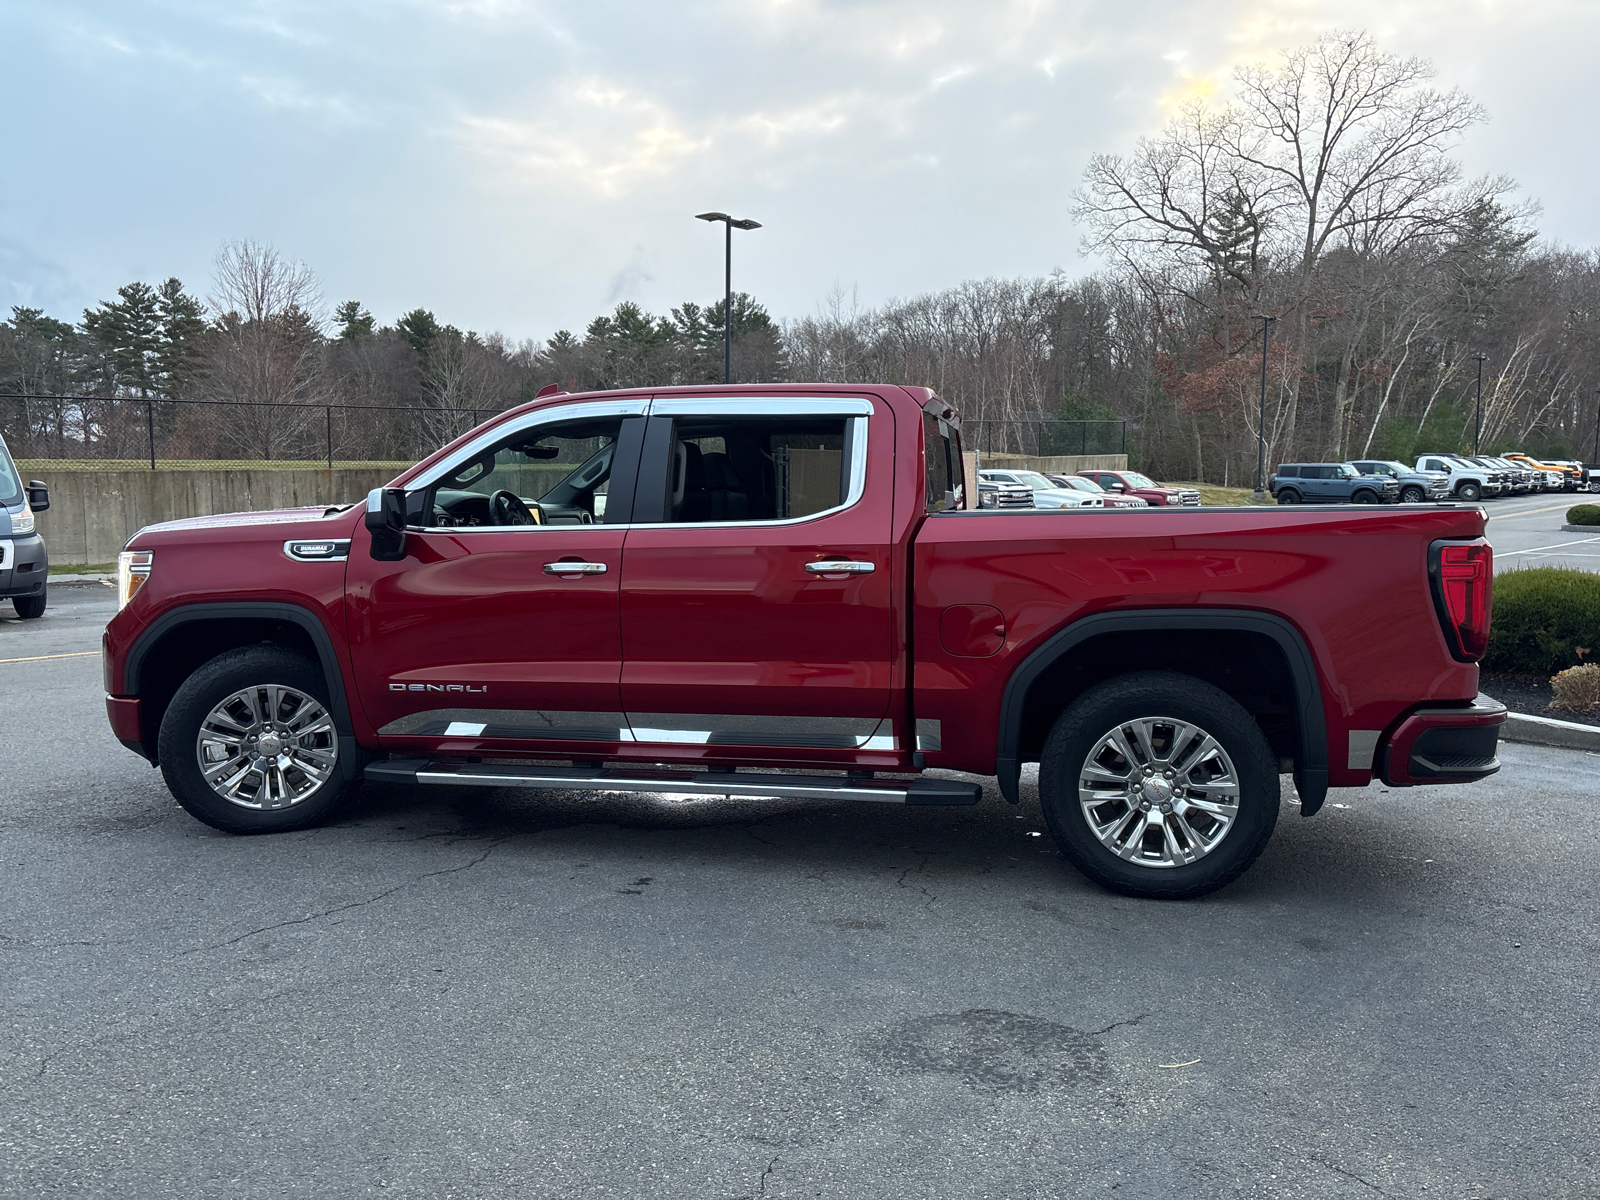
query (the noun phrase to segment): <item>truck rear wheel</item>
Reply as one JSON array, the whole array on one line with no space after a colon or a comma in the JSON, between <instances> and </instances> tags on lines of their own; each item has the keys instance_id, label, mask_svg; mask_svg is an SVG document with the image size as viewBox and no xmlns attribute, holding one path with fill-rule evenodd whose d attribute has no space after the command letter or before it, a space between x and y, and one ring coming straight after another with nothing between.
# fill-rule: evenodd
<instances>
[{"instance_id":1,"label":"truck rear wheel","mask_svg":"<svg viewBox=\"0 0 1600 1200\"><path fill-rule=\"evenodd\" d=\"M317 666L300 655L273 646L257 645L226 652L202 666L179 687L162 719L157 752L165 781L177 801L195 818L217 829L235 833L277 832L303 827L324 817L350 789L339 762L340 748L325 681Z\"/></svg>"},{"instance_id":2,"label":"truck rear wheel","mask_svg":"<svg viewBox=\"0 0 1600 1200\"><path fill-rule=\"evenodd\" d=\"M1275 828L1280 800L1277 763L1263 734L1250 714L1224 691L1193 677L1174 672L1150 671L1119 676L1090 688L1062 713L1047 739L1040 766L1040 792L1045 818L1063 854L1085 875L1112 891L1151 899L1185 899L1205 895L1233 881L1258 858Z\"/></svg>"}]
</instances>

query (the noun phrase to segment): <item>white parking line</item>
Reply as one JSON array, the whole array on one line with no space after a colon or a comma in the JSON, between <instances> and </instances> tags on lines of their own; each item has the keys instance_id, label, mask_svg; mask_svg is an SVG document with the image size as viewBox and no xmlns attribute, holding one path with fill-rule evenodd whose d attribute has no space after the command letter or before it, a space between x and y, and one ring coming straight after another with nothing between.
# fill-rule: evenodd
<instances>
[{"instance_id":1,"label":"white parking line","mask_svg":"<svg viewBox=\"0 0 1600 1200\"><path fill-rule=\"evenodd\" d=\"M1573 506L1566 504L1491 514L1487 519L1491 520L1510 517L1518 517L1562 510Z\"/></svg>"},{"instance_id":2,"label":"white parking line","mask_svg":"<svg viewBox=\"0 0 1600 1200\"><path fill-rule=\"evenodd\" d=\"M1567 542L1532 548L1523 550L1509 551L1497 554L1498 557L1507 557L1519 554L1529 554L1558 549L1568 546L1593 543L1600 540L1600 537L1592 537ZM1587 556L1580 554L1576 554L1572 556Z\"/></svg>"}]
</instances>

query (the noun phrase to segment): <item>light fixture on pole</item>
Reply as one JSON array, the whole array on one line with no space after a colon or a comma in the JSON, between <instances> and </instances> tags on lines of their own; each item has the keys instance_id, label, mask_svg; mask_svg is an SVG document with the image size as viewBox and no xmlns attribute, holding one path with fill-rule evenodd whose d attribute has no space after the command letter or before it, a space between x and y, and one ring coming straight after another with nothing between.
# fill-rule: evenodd
<instances>
[{"instance_id":1,"label":"light fixture on pole","mask_svg":"<svg viewBox=\"0 0 1600 1200\"><path fill-rule=\"evenodd\" d=\"M731 383L731 233L733 229L750 230L761 228L760 223L750 219L736 219L723 212L708 212L696 215L697 219L725 224L726 241L725 246L725 264L724 349L725 383Z\"/></svg>"},{"instance_id":2,"label":"light fixture on pole","mask_svg":"<svg viewBox=\"0 0 1600 1200\"><path fill-rule=\"evenodd\" d=\"M1487 356L1481 353L1475 355L1477 363L1477 393L1473 453L1476 457L1480 451L1482 416L1482 380L1483 364Z\"/></svg>"},{"instance_id":3,"label":"light fixture on pole","mask_svg":"<svg viewBox=\"0 0 1600 1200\"><path fill-rule=\"evenodd\" d=\"M1252 497L1252 503L1265 503L1267 499L1265 480L1266 447L1265 442L1265 402L1267 378L1267 356L1270 325L1276 318L1265 314L1261 314L1252 319L1260 319L1263 323L1263 342L1260 399L1258 422L1258 467L1255 491Z\"/></svg>"}]
</instances>

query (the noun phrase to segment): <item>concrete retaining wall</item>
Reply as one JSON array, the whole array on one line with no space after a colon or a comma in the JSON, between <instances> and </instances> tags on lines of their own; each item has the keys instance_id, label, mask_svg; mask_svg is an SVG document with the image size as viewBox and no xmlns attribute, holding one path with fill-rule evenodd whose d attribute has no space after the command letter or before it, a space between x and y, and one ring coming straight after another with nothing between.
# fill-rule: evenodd
<instances>
[{"instance_id":1,"label":"concrete retaining wall","mask_svg":"<svg viewBox=\"0 0 1600 1200\"><path fill-rule=\"evenodd\" d=\"M38 515L38 531L44 536L52 564L95 564L113 562L128 538L145 525L181 518L321 504L342 504L360 499L373 488L388 482L399 472L392 465L368 468L203 470L50 471L38 475L50 488L51 509Z\"/></svg>"},{"instance_id":2,"label":"concrete retaining wall","mask_svg":"<svg viewBox=\"0 0 1600 1200\"><path fill-rule=\"evenodd\" d=\"M1128 470L1127 456L1123 454L1041 456L994 454L981 454L980 466L985 469L1021 469L1060 474L1075 474L1084 470Z\"/></svg>"}]
</instances>

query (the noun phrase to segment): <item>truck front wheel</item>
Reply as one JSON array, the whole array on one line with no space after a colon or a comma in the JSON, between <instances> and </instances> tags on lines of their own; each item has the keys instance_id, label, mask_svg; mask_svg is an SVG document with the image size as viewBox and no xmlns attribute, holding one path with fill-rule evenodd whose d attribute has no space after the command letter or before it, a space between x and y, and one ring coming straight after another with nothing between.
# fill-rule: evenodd
<instances>
[{"instance_id":1,"label":"truck front wheel","mask_svg":"<svg viewBox=\"0 0 1600 1200\"><path fill-rule=\"evenodd\" d=\"M339 740L322 671L304 657L274 646L257 645L226 652L202 666L180 686L162 718L158 747L161 770L171 793L192 816L216 829L236 833L278 832L303 827L324 817L350 788L341 770Z\"/></svg>"},{"instance_id":2,"label":"truck front wheel","mask_svg":"<svg viewBox=\"0 0 1600 1200\"><path fill-rule=\"evenodd\" d=\"M1280 799L1276 759L1253 717L1227 693L1194 677L1171 671L1129 673L1094 686L1072 703L1055 723L1042 754L1039 789L1045 818L1063 854L1085 875L1112 891L1151 899L1185 899L1204 895L1233 881L1258 858L1276 825Z\"/></svg>"},{"instance_id":3,"label":"truck front wheel","mask_svg":"<svg viewBox=\"0 0 1600 1200\"><path fill-rule=\"evenodd\" d=\"M1476 483L1468 481L1460 484L1456 490L1457 497L1462 501L1471 503L1480 500L1482 495L1480 486Z\"/></svg>"}]
</instances>

